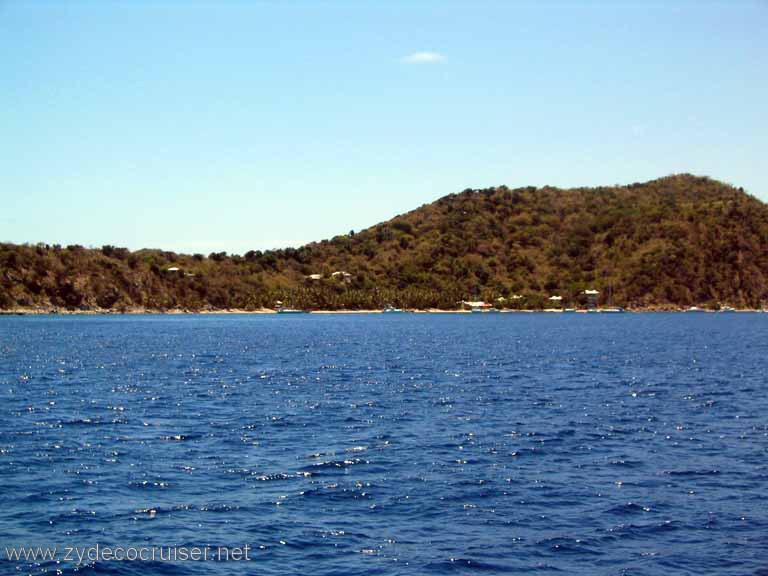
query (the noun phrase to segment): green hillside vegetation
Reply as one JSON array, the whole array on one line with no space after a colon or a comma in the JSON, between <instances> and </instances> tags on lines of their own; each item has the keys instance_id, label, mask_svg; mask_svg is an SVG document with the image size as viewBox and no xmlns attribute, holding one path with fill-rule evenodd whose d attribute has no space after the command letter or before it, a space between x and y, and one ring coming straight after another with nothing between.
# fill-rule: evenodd
<instances>
[{"instance_id":1,"label":"green hillside vegetation","mask_svg":"<svg viewBox=\"0 0 768 576\"><path fill-rule=\"evenodd\" d=\"M744 191L708 178L679 174L644 183L613 187L562 189L546 187L467 189L357 233L352 232L302 247L234 255L183 255L157 250L130 251L113 246L91 249L75 246L0 244L0 308L57 308L75 310L258 309L282 301L291 306L312 309L376 309L387 303L410 308L456 308L458 300L507 298L503 305L533 309L545 307L549 295L562 295L566 305L583 305L581 292L589 287L600 290L603 301L611 291L613 304L633 308L707 306L759 307L768 297L768 206ZM319 281L306 277L321 274Z\"/></svg>"}]
</instances>

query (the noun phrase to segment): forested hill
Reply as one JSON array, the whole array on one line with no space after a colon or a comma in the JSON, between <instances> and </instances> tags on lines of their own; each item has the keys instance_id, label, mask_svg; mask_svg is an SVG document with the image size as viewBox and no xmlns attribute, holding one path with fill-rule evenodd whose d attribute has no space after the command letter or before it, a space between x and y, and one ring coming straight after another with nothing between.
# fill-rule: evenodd
<instances>
[{"instance_id":1,"label":"forested hill","mask_svg":"<svg viewBox=\"0 0 768 576\"><path fill-rule=\"evenodd\" d=\"M716 306L757 307L768 298L768 206L741 190L709 178L677 175L621 187L561 189L546 187L467 189L372 227L297 248L232 255L224 253L183 255L157 250L130 251L110 245L91 250L78 246L0 244L0 308L126 309L208 309L272 307L277 299L296 307L332 309L347 308L379 308L386 303L415 308L454 308L459 300L507 298L506 305L532 308L545 307L548 296L562 295L565 303L579 304L581 291L592 288L600 290L604 299L611 291L613 304L631 307Z\"/></svg>"}]
</instances>

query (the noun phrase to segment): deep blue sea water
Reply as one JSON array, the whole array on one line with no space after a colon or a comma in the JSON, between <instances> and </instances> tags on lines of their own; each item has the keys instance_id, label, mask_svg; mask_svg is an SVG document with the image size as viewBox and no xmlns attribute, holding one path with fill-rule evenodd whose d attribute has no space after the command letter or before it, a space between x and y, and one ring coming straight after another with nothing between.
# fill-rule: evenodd
<instances>
[{"instance_id":1,"label":"deep blue sea water","mask_svg":"<svg viewBox=\"0 0 768 576\"><path fill-rule=\"evenodd\" d=\"M536 314L440 315L305 315L0 317L0 574L304 574L321 575L448 574L705 575L768 574L768 314ZM96 546L250 546L249 561L125 562L10 562L3 548L15 546Z\"/></svg>"}]
</instances>

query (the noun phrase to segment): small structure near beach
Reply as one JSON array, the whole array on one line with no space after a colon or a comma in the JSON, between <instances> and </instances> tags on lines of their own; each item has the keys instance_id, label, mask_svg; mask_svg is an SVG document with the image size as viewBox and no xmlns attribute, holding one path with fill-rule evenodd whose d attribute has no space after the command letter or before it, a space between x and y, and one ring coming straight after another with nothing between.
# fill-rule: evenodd
<instances>
[{"instance_id":1,"label":"small structure near beach","mask_svg":"<svg viewBox=\"0 0 768 576\"><path fill-rule=\"evenodd\" d=\"M587 299L587 306L588 310L596 310L598 302L600 291L593 289L588 289L583 292Z\"/></svg>"},{"instance_id":2,"label":"small structure near beach","mask_svg":"<svg viewBox=\"0 0 768 576\"><path fill-rule=\"evenodd\" d=\"M551 304L552 308L560 308L562 305L562 300L563 300L562 296L557 295L553 295L548 299Z\"/></svg>"},{"instance_id":3,"label":"small structure near beach","mask_svg":"<svg viewBox=\"0 0 768 576\"><path fill-rule=\"evenodd\" d=\"M462 301L461 303L464 308L473 311L479 311L491 309L493 306L489 303L482 301Z\"/></svg>"}]
</instances>

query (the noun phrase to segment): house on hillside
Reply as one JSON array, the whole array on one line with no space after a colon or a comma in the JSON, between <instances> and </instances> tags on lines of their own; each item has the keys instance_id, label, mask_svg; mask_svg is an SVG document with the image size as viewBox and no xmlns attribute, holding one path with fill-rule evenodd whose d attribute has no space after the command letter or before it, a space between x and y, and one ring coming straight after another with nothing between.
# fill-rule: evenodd
<instances>
[{"instance_id":1,"label":"house on hillside","mask_svg":"<svg viewBox=\"0 0 768 576\"><path fill-rule=\"evenodd\" d=\"M352 281L352 274L345 271L336 271L331 274L332 279L339 280L349 285Z\"/></svg>"}]
</instances>

